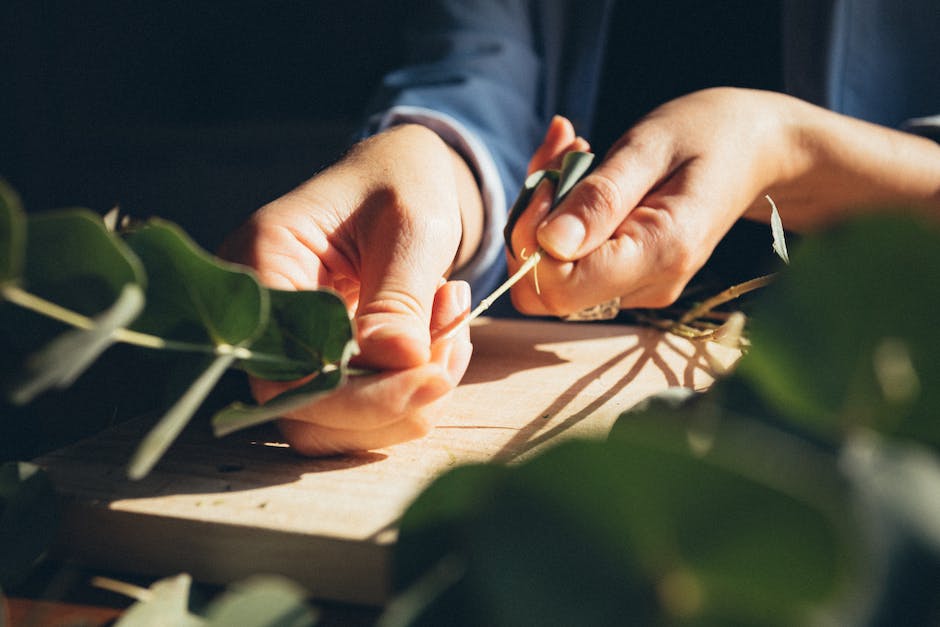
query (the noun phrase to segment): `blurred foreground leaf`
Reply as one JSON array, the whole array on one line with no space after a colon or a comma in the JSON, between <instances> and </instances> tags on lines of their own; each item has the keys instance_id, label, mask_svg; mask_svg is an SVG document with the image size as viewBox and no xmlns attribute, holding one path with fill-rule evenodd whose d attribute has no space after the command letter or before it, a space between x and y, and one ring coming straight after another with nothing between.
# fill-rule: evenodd
<instances>
[{"instance_id":1,"label":"blurred foreground leaf","mask_svg":"<svg viewBox=\"0 0 940 627\"><path fill-rule=\"evenodd\" d=\"M36 395L51 388L67 388L106 350L116 342L114 332L125 327L132 322L144 307L144 297L141 288L135 284L126 284L114 304L100 314L91 318L92 329L72 329L61 334L38 351L30 355L24 365L23 375L9 387L9 395L15 404L29 403Z\"/></svg>"},{"instance_id":2,"label":"blurred foreground leaf","mask_svg":"<svg viewBox=\"0 0 940 627\"><path fill-rule=\"evenodd\" d=\"M205 624L201 618L189 612L188 608L191 580L189 574L181 574L155 582L149 589L143 591L142 598L123 613L116 623L114 627L161 627L165 626L182 627L198 627Z\"/></svg>"},{"instance_id":3,"label":"blurred foreground leaf","mask_svg":"<svg viewBox=\"0 0 940 627\"><path fill-rule=\"evenodd\" d=\"M657 431L651 420L637 433L622 432L608 443L568 442L517 468L468 467L456 470L437 480L404 515L396 560L397 581L404 587L448 554L465 564L465 577L434 601L416 624L427 624L554 625L589 624L800 625L840 597L854 566L849 556L853 538L836 514L845 514L844 501L837 492L821 510L818 498L807 499L791 485L764 481L765 475L742 460L696 454L689 449L684 431Z\"/></svg>"},{"instance_id":4,"label":"blurred foreground leaf","mask_svg":"<svg viewBox=\"0 0 940 627\"><path fill-rule=\"evenodd\" d=\"M99 585L120 592L131 594L138 601L122 615L114 627L286 627L307 627L316 623L316 615L306 603L306 592L296 584L282 577L268 576L257 576L232 584L209 604L204 616L189 612L191 577L184 573L157 581L147 590L109 580L99 581Z\"/></svg>"},{"instance_id":5,"label":"blurred foreground leaf","mask_svg":"<svg viewBox=\"0 0 940 627\"><path fill-rule=\"evenodd\" d=\"M10 462L0 465L0 586L7 587L20 581L41 558L51 545L55 534L57 522L57 510L54 490L46 474L37 466L24 462Z\"/></svg>"},{"instance_id":6,"label":"blurred foreground leaf","mask_svg":"<svg viewBox=\"0 0 940 627\"><path fill-rule=\"evenodd\" d=\"M0 284L20 276L25 246L25 217L21 208L19 199L14 191L4 180L0 178Z\"/></svg>"},{"instance_id":7,"label":"blurred foreground leaf","mask_svg":"<svg viewBox=\"0 0 940 627\"><path fill-rule=\"evenodd\" d=\"M234 625L246 627L306 627L315 624L318 618L306 602L307 593L297 584L285 578L272 576L256 576L231 585L223 594L213 600L206 611L207 625L211 627L228 627Z\"/></svg>"},{"instance_id":8,"label":"blurred foreground leaf","mask_svg":"<svg viewBox=\"0 0 940 627\"><path fill-rule=\"evenodd\" d=\"M940 359L940 325L936 320L940 305L940 234L935 226L905 218L881 216L852 222L830 233L806 240L794 256L788 272L763 296L753 314L752 349L738 368L765 400L792 421L834 440L859 426L940 446Z\"/></svg>"}]
</instances>

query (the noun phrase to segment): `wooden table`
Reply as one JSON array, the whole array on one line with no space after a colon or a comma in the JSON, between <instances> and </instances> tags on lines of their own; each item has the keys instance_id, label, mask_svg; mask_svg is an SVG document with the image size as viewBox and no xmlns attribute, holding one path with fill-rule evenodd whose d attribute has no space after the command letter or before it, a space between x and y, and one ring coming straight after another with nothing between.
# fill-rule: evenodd
<instances>
[{"instance_id":1,"label":"wooden table","mask_svg":"<svg viewBox=\"0 0 940 627\"><path fill-rule=\"evenodd\" d=\"M522 460L566 437L604 437L617 416L642 399L671 385L702 389L712 382L714 370L732 363L738 352L713 344L693 343L652 330L608 324L482 319L473 326L474 359L460 387L439 407L440 418L434 431L422 440L356 455L319 459L300 458L287 447L270 427L213 439L204 423L188 430L149 476L135 483L124 478L124 465L146 425L131 422L38 460L51 474L66 503L60 544L71 556L92 567L160 575L188 572L198 581L223 584L260 572L281 573L308 587L315 598L362 604L380 604L387 598L389 562L399 516L425 485L446 469L469 462Z\"/></svg>"}]
</instances>

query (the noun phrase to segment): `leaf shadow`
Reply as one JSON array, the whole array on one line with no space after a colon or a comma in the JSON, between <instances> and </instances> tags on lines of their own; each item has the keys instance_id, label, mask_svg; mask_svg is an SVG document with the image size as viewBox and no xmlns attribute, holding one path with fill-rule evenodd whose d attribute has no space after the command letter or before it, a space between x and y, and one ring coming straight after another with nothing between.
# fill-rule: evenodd
<instances>
[{"instance_id":1,"label":"leaf shadow","mask_svg":"<svg viewBox=\"0 0 940 627\"><path fill-rule=\"evenodd\" d=\"M500 448L494 457L494 461L511 462L562 434L589 417L602 407L635 379L649 363L655 365L663 375L668 386L681 386L695 388L695 370L701 370L710 376L716 376L714 369L710 366L704 342L693 342L691 352L682 349L668 334L653 329L636 329L637 344L614 356L573 382L554 399L549 405L534 413L534 417ZM638 353L636 360L629 370L583 408L566 417L561 423L543 431L545 422L544 415L553 416L560 412L579 394L618 364ZM669 349L682 357L685 364L681 373L668 364L662 353L663 349Z\"/></svg>"},{"instance_id":2,"label":"leaf shadow","mask_svg":"<svg viewBox=\"0 0 940 627\"><path fill-rule=\"evenodd\" d=\"M297 482L306 474L337 472L380 462L387 458L386 454L374 451L315 458L301 456L288 446L276 428L269 424L238 432L222 438L215 438L205 420L196 420L189 425L151 472L140 480L132 481L125 476L130 453L151 424L152 418L131 420L106 430L89 439L47 455L37 461L51 472L58 482L65 486L81 483L80 493L101 492L93 495L102 501L174 495L235 492ZM79 468L91 474L86 477L70 477L61 470ZM212 464L206 464L207 451L211 451Z\"/></svg>"}]
</instances>

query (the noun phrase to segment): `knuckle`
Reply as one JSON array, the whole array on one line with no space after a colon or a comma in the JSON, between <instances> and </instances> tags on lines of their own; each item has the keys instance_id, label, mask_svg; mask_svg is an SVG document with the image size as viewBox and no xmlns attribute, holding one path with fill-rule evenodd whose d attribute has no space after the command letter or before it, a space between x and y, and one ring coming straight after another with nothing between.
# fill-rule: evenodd
<instances>
[{"instance_id":1,"label":"knuckle","mask_svg":"<svg viewBox=\"0 0 940 627\"><path fill-rule=\"evenodd\" d=\"M541 299L544 310L549 314L555 316L563 316L573 312L568 295L564 292L552 290L542 292Z\"/></svg>"},{"instance_id":2,"label":"knuckle","mask_svg":"<svg viewBox=\"0 0 940 627\"><path fill-rule=\"evenodd\" d=\"M606 174L595 172L586 177L578 186L578 195L577 199L587 213L600 217L615 213L621 208L623 195L618 184Z\"/></svg>"},{"instance_id":3,"label":"knuckle","mask_svg":"<svg viewBox=\"0 0 940 627\"><path fill-rule=\"evenodd\" d=\"M678 299L682 292L683 287L681 284L672 283L662 285L660 289L650 294L643 304L643 306L653 308L664 308L673 305Z\"/></svg>"}]
</instances>

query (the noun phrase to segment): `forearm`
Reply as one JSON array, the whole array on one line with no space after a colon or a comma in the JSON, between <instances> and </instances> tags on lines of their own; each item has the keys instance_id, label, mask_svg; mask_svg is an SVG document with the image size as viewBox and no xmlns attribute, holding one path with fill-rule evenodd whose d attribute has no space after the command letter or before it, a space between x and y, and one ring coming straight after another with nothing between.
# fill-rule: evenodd
<instances>
[{"instance_id":1,"label":"forearm","mask_svg":"<svg viewBox=\"0 0 940 627\"><path fill-rule=\"evenodd\" d=\"M859 213L894 207L911 210L940 220L940 146L931 140L838 114L789 97L783 97L785 148L780 180L773 183L765 190L778 204L785 226L796 231L812 230ZM766 204L758 200L748 213L749 217L767 219Z\"/></svg>"}]
</instances>

